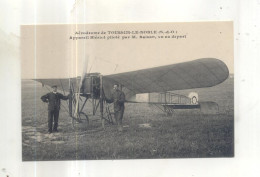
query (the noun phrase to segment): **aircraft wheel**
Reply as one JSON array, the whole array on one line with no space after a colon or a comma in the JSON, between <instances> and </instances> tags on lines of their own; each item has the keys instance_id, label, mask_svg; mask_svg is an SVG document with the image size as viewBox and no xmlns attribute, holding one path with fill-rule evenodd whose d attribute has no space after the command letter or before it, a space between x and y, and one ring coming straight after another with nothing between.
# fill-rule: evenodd
<instances>
[{"instance_id":1,"label":"aircraft wheel","mask_svg":"<svg viewBox=\"0 0 260 177\"><path fill-rule=\"evenodd\" d=\"M80 111L79 116L78 118L73 118L72 121L73 129L76 130L83 130L83 131L87 130L89 123L89 119L87 115L88 114L83 113L85 112L81 112Z\"/></svg>"}]
</instances>

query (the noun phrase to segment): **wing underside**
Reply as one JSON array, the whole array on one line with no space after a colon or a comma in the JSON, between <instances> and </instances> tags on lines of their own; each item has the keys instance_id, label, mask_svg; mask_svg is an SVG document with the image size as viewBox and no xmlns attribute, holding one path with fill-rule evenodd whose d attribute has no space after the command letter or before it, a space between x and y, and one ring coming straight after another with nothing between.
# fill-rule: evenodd
<instances>
[{"instance_id":1,"label":"wing underside","mask_svg":"<svg viewBox=\"0 0 260 177\"><path fill-rule=\"evenodd\" d=\"M112 82L121 84L134 94L142 93L161 92L197 88L210 87L218 84L224 81L229 76L229 71L225 63L218 59L210 58L204 58L202 59L198 59L193 61L176 64L141 70L123 73L111 75L104 76L104 81L107 81L111 86Z\"/></svg>"},{"instance_id":2,"label":"wing underside","mask_svg":"<svg viewBox=\"0 0 260 177\"><path fill-rule=\"evenodd\" d=\"M68 92L70 88L70 84L72 88L72 89L76 90L78 85L78 83L80 80L80 78L60 78L62 79L56 78L58 79L35 79L35 81L37 81L43 84L44 85L52 86L56 85L58 88L60 90L64 92Z\"/></svg>"}]
</instances>

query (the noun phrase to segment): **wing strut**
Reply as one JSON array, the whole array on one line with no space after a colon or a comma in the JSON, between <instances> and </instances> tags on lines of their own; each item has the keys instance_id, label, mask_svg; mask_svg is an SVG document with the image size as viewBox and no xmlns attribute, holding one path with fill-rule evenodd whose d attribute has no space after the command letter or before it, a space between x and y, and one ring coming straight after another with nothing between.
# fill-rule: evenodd
<instances>
[{"instance_id":1,"label":"wing strut","mask_svg":"<svg viewBox=\"0 0 260 177\"><path fill-rule=\"evenodd\" d=\"M62 86L63 93L65 96L65 91L62 83L60 79L61 88ZM68 107L69 105L69 104L67 100L66 100Z\"/></svg>"},{"instance_id":2,"label":"wing strut","mask_svg":"<svg viewBox=\"0 0 260 177\"><path fill-rule=\"evenodd\" d=\"M105 127L105 121L104 123L105 120L103 116L103 106L104 100L103 95L104 97L103 92L103 79L101 74L100 76L100 109L101 119L103 130Z\"/></svg>"}]
</instances>

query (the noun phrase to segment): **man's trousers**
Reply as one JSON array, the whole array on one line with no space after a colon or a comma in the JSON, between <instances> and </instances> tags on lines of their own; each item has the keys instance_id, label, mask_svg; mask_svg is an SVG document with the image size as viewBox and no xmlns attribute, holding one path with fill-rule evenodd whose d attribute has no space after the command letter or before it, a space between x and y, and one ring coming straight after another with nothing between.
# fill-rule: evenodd
<instances>
[{"instance_id":1,"label":"man's trousers","mask_svg":"<svg viewBox=\"0 0 260 177\"><path fill-rule=\"evenodd\" d=\"M53 110L49 110L48 113L48 132L57 131L58 123L59 113L59 109L55 109ZM53 120L54 122L54 127L53 124ZM53 130L52 128L53 126Z\"/></svg>"},{"instance_id":2,"label":"man's trousers","mask_svg":"<svg viewBox=\"0 0 260 177\"><path fill-rule=\"evenodd\" d=\"M122 126L122 122L124 111L124 107L123 107L119 110L115 111L115 114L114 115L117 125Z\"/></svg>"}]
</instances>

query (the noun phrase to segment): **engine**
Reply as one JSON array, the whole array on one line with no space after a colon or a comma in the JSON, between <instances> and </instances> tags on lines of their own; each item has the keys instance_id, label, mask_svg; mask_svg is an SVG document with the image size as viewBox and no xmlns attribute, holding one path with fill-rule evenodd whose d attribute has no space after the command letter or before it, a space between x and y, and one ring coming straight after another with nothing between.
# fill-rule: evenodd
<instances>
[{"instance_id":1,"label":"engine","mask_svg":"<svg viewBox=\"0 0 260 177\"><path fill-rule=\"evenodd\" d=\"M95 99L98 99L100 96L100 74L98 73L91 73L86 75L84 80L82 84L81 91L81 93L85 96L90 96Z\"/></svg>"}]
</instances>

